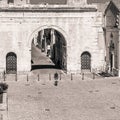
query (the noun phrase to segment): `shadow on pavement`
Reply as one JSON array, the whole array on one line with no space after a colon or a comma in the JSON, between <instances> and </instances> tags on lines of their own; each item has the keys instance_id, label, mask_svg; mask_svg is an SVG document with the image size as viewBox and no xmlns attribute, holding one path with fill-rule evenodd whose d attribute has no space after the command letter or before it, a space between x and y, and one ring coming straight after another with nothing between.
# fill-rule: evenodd
<instances>
[{"instance_id":1,"label":"shadow on pavement","mask_svg":"<svg viewBox=\"0 0 120 120\"><path fill-rule=\"evenodd\" d=\"M61 69L57 66L55 65L32 65L31 71L32 70L43 69Z\"/></svg>"},{"instance_id":2,"label":"shadow on pavement","mask_svg":"<svg viewBox=\"0 0 120 120\"><path fill-rule=\"evenodd\" d=\"M101 76L104 77L113 77L111 74L103 72L102 72L98 74Z\"/></svg>"}]
</instances>

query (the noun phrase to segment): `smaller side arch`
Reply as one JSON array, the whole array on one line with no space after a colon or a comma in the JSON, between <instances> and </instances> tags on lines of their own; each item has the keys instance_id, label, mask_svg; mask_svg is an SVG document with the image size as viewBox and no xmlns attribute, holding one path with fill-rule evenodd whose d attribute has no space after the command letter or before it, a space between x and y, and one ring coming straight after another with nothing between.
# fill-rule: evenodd
<instances>
[{"instance_id":1,"label":"smaller side arch","mask_svg":"<svg viewBox=\"0 0 120 120\"><path fill-rule=\"evenodd\" d=\"M81 55L81 70L89 70L90 72L91 68L91 55L88 51L84 51Z\"/></svg>"},{"instance_id":2,"label":"smaller side arch","mask_svg":"<svg viewBox=\"0 0 120 120\"><path fill-rule=\"evenodd\" d=\"M9 52L8 54L7 52L6 59L6 73L9 74L16 74L17 72L17 55L13 52Z\"/></svg>"}]
</instances>

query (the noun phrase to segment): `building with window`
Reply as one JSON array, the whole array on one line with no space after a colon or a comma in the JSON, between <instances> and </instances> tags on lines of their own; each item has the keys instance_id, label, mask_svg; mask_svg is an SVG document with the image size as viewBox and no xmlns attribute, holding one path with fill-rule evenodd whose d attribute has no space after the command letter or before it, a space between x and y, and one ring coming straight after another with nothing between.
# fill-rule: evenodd
<instances>
[{"instance_id":1,"label":"building with window","mask_svg":"<svg viewBox=\"0 0 120 120\"><path fill-rule=\"evenodd\" d=\"M0 53L1 57L0 62L0 70L9 73L16 73L29 72L31 69L31 52L32 50L31 43L35 43L40 48L46 51L49 44L50 48L50 55L55 63L62 69L69 73L94 72L98 73L103 71L108 72L114 75L119 75L119 42L120 38L119 31L119 9L112 1L107 3L103 5L93 4L87 4L87 0L68 0L67 4L61 5L55 5L43 4L31 5L29 0L0 0L0 8L1 6L0 13L1 18L0 21Z\"/></svg>"},{"instance_id":2,"label":"building with window","mask_svg":"<svg viewBox=\"0 0 120 120\"><path fill-rule=\"evenodd\" d=\"M105 60L106 62L106 68L107 72L108 72L114 75L118 75L119 73L119 65L120 67L119 63L120 65L119 59L120 61L119 57L120 57L119 53L120 55L119 48L119 42L120 38L119 31L120 33L119 24L119 14L120 12L117 6L111 1L108 5L106 9L105 8L104 17L104 27L103 27L105 38L106 54Z\"/></svg>"}]
</instances>

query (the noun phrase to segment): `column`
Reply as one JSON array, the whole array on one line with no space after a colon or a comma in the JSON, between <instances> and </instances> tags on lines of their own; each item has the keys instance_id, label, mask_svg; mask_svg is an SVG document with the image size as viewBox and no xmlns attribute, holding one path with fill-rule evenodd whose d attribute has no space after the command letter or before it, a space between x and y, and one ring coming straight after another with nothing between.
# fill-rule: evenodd
<instances>
[{"instance_id":1,"label":"column","mask_svg":"<svg viewBox=\"0 0 120 120\"><path fill-rule=\"evenodd\" d=\"M46 41L46 37L44 38L45 40L45 53L47 53L47 46Z\"/></svg>"},{"instance_id":2,"label":"column","mask_svg":"<svg viewBox=\"0 0 120 120\"><path fill-rule=\"evenodd\" d=\"M55 38L54 29L51 29L51 38L50 49L50 53L52 59L53 57L53 46L55 43Z\"/></svg>"},{"instance_id":3,"label":"column","mask_svg":"<svg viewBox=\"0 0 120 120\"><path fill-rule=\"evenodd\" d=\"M37 41L37 37L38 35L39 34L35 33L34 38L34 42L35 46L38 45Z\"/></svg>"}]
</instances>

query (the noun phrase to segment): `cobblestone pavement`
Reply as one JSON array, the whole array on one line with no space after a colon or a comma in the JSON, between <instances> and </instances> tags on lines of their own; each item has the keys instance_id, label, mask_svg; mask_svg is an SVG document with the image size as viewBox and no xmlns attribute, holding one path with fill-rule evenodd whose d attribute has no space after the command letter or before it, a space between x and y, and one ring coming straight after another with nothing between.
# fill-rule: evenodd
<instances>
[{"instance_id":1,"label":"cobblestone pavement","mask_svg":"<svg viewBox=\"0 0 120 120\"><path fill-rule=\"evenodd\" d=\"M9 84L8 95L9 100L8 101L8 112L9 120L120 120L120 80L117 78L112 78L108 79L88 80L80 80L76 79L76 80L65 79L59 80L58 85L59 86L54 86L54 80L49 81L40 80L42 81L30 81L26 82L20 81L14 82L16 81L8 81L7 83Z\"/></svg>"}]
</instances>

